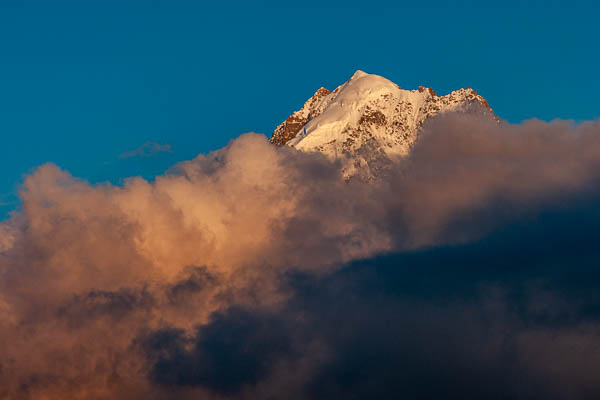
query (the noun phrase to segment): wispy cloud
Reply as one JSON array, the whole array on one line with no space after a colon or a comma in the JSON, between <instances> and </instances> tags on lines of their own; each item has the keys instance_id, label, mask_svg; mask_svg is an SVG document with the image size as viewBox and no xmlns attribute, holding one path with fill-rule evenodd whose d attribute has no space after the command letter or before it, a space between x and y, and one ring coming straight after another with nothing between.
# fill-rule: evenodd
<instances>
[{"instance_id":1,"label":"wispy cloud","mask_svg":"<svg viewBox=\"0 0 600 400\"><path fill-rule=\"evenodd\" d=\"M161 144L147 140L144 144L137 148L123 153L119 155L119 159L122 159L136 157L156 157L159 153L168 152L172 152L172 147L168 144Z\"/></svg>"}]
</instances>

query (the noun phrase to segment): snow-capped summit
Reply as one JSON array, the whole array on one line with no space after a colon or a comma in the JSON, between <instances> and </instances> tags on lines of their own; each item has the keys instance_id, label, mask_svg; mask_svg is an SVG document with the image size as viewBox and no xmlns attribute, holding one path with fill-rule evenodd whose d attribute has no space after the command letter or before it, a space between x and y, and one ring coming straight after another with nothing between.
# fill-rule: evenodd
<instances>
[{"instance_id":1,"label":"snow-capped summit","mask_svg":"<svg viewBox=\"0 0 600 400\"><path fill-rule=\"evenodd\" d=\"M291 146L304 151L319 151L334 159L340 159L344 166L344 173L346 177L359 174L368 177L374 176L395 158L406 155L417 138L419 129L427 119L444 112L455 111L465 111L482 112L496 118L486 100L470 88L456 90L444 96L438 96L433 89L420 86L415 90L404 90L394 83L383 77L357 70L348 81L338 87L333 92L321 87L302 107L276 128L270 140L274 144Z\"/></svg>"}]
</instances>

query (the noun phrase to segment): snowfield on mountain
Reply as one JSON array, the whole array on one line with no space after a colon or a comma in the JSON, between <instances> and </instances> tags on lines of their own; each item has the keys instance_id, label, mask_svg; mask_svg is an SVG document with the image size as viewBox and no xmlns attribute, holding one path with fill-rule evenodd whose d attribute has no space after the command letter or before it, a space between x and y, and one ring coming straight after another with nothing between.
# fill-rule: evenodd
<instances>
[{"instance_id":1,"label":"snowfield on mountain","mask_svg":"<svg viewBox=\"0 0 600 400\"><path fill-rule=\"evenodd\" d=\"M333 159L342 161L344 177L360 176L369 179L377 176L396 160L407 155L418 137L420 129L427 120L442 113L455 112L480 113L498 119L484 98L471 88L460 89L439 97L433 89L420 86L415 90L405 90L386 78L357 70L349 80L338 87L333 92L321 87L304 105L301 109L295 112L276 128L270 140L273 144L290 146L302 151L311 152L318 151Z\"/></svg>"}]
</instances>

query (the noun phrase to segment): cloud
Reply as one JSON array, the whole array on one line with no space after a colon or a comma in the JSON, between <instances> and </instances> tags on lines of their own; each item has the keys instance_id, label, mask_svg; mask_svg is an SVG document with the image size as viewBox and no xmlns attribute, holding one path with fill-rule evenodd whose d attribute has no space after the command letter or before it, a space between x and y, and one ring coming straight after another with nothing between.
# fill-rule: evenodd
<instances>
[{"instance_id":1,"label":"cloud","mask_svg":"<svg viewBox=\"0 0 600 400\"><path fill-rule=\"evenodd\" d=\"M122 186L91 185L48 163L27 177L20 193L21 209L0 225L0 340L7 345L0 359L0 398L237 398L430 397L595 398L600 392L592 373L600 362L595 349L600 345L596 242L600 219L598 212L600 165L600 121L582 123L529 121L517 125L493 123L472 115L449 114L426 126L411 155L378 181L342 180L341 166L321 155L271 146L263 135L244 134L221 150L178 164L152 182L139 178L126 179Z\"/></svg>"},{"instance_id":2,"label":"cloud","mask_svg":"<svg viewBox=\"0 0 600 400\"><path fill-rule=\"evenodd\" d=\"M153 157L157 156L160 152L172 152L171 146L168 144L161 144L154 142L148 141L136 149L125 152L119 155L120 159L135 157Z\"/></svg>"}]
</instances>

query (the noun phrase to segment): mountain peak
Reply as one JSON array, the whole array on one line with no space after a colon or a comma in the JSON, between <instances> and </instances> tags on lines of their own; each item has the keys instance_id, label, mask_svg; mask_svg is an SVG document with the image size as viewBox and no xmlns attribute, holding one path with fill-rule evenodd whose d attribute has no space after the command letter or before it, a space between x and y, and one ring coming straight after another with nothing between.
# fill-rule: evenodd
<instances>
[{"instance_id":1,"label":"mountain peak","mask_svg":"<svg viewBox=\"0 0 600 400\"><path fill-rule=\"evenodd\" d=\"M351 76L350 80L357 79L370 74L367 73L359 69L354 72L355 73Z\"/></svg>"},{"instance_id":2,"label":"mountain peak","mask_svg":"<svg viewBox=\"0 0 600 400\"><path fill-rule=\"evenodd\" d=\"M322 87L297 111L276 128L270 140L274 144L291 146L303 151L318 151L333 159L341 159L346 177L358 174L369 176L377 175L377 171L385 167L395 158L407 155L415 141L422 125L427 119L446 112L482 112L497 119L485 99L474 90L470 88L456 90L441 97L430 87L419 86L416 90L405 90L384 77L357 70L350 79L331 92Z\"/></svg>"}]
</instances>

